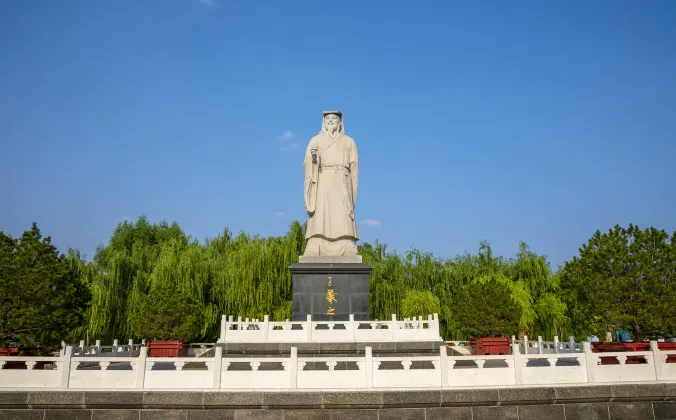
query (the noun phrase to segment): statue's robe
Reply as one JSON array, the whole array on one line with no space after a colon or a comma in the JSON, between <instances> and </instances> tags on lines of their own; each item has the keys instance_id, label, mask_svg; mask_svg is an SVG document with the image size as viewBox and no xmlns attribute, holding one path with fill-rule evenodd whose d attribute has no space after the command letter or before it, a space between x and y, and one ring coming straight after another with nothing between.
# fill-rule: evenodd
<instances>
[{"instance_id":1,"label":"statue's robe","mask_svg":"<svg viewBox=\"0 0 676 420\"><path fill-rule=\"evenodd\" d=\"M351 137L337 133L333 138L323 131L309 141L303 164L305 171L305 210L309 217L305 238L309 239L305 255L356 255L357 251L355 241L359 239L357 227L354 216L354 210L357 198L358 180L358 156L355 142ZM317 148L318 162L313 164L311 150Z\"/></svg>"}]
</instances>

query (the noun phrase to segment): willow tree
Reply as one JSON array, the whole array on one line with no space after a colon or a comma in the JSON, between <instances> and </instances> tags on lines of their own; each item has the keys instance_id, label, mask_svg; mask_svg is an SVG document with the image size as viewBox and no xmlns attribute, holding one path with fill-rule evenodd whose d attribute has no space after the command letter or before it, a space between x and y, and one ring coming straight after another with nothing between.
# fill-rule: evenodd
<instances>
[{"instance_id":1,"label":"willow tree","mask_svg":"<svg viewBox=\"0 0 676 420\"><path fill-rule=\"evenodd\" d=\"M359 246L359 251L362 256L364 263L372 265L373 269L369 277L369 293L370 315L370 319L389 319L391 315L400 313L400 309L402 300L406 295L407 289L403 281L405 274L405 268L402 259L395 253L387 253L387 246L376 241L374 246L366 243Z\"/></svg>"},{"instance_id":2,"label":"willow tree","mask_svg":"<svg viewBox=\"0 0 676 420\"><path fill-rule=\"evenodd\" d=\"M292 223L288 232L284 237L263 238L242 233L227 243L216 261L218 270L214 285L214 293L217 306L223 314L254 318L261 318L266 314L277 320L283 320L291 317L291 305L292 281L288 266L297 262L303 246L304 229L299 223Z\"/></svg>"},{"instance_id":3,"label":"willow tree","mask_svg":"<svg viewBox=\"0 0 676 420\"><path fill-rule=\"evenodd\" d=\"M141 217L134 223L125 220L116 227L106 247L98 246L91 267L89 284L92 296L91 304L87 314L87 328L90 337L108 339L133 337L128 324L129 310L139 293L145 293L148 289L148 280L165 242L173 241L187 247L189 239L176 223L169 225L165 222L150 224L146 217Z\"/></svg>"},{"instance_id":4,"label":"willow tree","mask_svg":"<svg viewBox=\"0 0 676 420\"><path fill-rule=\"evenodd\" d=\"M537 335L541 335L550 340L556 335L563 336L566 319L566 306L559 297L559 282L557 277L553 275L551 268L545 256L535 254L530 250L525 242L521 242L518 253L510 265L509 276L516 282L521 282L523 286L529 293L530 306L527 311L523 324L531 329Z\"/></svg>"},{"instance_id":5,"label":"willow tree","mask_svg":"<svg viewBox=\"0 0 676 420\"><path fill-rule=\"evenodd\" d=\"M212 340L218 335L220 315L227 314L261 319L265 314L272 315L272 319L283 320L291 316L291 276L287 267L296 262L304 247L304 227L296 222L292 223L287 234L281 237L264 238L257 235L251 236L241 233L233 238L227 229L220 235L201 244L185 235L178 225L164 223L150 224L144 216L134 222L124 222L117 226L107 246L98 248L89 272L92 304L87 317L87 326L92 338L124 338L135 337L129 322L131 314L138 314L138 307L144 303L147 295L157 288L174 288L196 304L190 307L199 308L201 339Z\"/></svg>"},{"instance_id":6,"label":"willow tree","mask_svg":"<svg viewBox=\"0 0 676 420\"><path fill-rule=\"evenodd\" d=\"M415 318L423 316L423 319L427 319L426 315L440 312L440 301L438 297L429 291L423 291L411 290L406 295L402 302L402 308L401 315L406 318Z\"/></svg>"}]
</instances>

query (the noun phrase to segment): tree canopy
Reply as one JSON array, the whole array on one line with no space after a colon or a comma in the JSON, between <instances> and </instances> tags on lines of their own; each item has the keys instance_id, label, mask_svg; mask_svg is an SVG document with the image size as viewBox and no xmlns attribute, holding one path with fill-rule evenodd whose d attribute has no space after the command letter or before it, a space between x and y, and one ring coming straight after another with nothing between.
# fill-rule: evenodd
<instances>
[{"instance_id":1,"label":"tree canopy","mask_svg":"<svg viewBox=\"0 0 676 420\"><path fill-rule=\"evenodd\" d=\"M594 332L599 336L605 336L604 332L619 329L631 330L635 338L655 336L673 336L676 323L676 232L671 237L664 231L651 227L643 230L633 224L626 228L617 225L605 233L597 232L580 248L578 256L567 262L561 274L562 295L569 303L568 312L571 328L579 333L586 331Z\"/></svg>"},{"instance_id":2,"label":"tree canopy","mask_svg":"<svg viewBox=\"0 0 676 420\"><path fill-rule=\"evenodd\" d=\"M35 225L19 239L0 233L0 299L3 311L0 322L4 342L45 343L66 337L110 340L134 338L180 338L184 340L216 341L221 314L261 319L266 314L276 321L291 318L291 275L287 267L297 262L305 247L304 225L293 221L284 236L266 237L241 233L235 236L226 228L220 235L200 243L184 233L177 223L151 223L144 216L135 221L120 222L105 245L100 245L91 261L86 261L73 249L60 256L47 237L42 239ZM459 340L474 336L508 336L525 332L546 337L575 335L582 340L593 333L601 337L606 329L628 329L638 338L649 336L673 336L676 317L676 290L674 280L676 253L676 236L652 227L642 230L631 224L627 229L617 226L605 233L596 232L575 257L555 273L544 255L535 254L523 241L513 259L494 255L489 243L483 241L476 252L445 259L414 249L398 255L379 242L358 245L364 262L374 267L369 279L371 319L389 319L393 313L402 318L439 313L441 335L448 340ZM35 326L49 326L40 332Z\"/></svg>"},{"instance_id":3,"label":"tree canopy","mask_svg":"<svg viewBox=\"0 0 676 420\"><path fill-rule=\"evenodd\" d=\"M83 320L84 310L89 300L88 288L81 281L79 255L71 250L68 254L60 254L52 244L50 237L43 237L35 224L19 238L13 238L0 231L0 346L5 347L16 345L33 346L58 344L61 340L71 338L79 334L78 328Z\"/></svg>"}]
</instances>

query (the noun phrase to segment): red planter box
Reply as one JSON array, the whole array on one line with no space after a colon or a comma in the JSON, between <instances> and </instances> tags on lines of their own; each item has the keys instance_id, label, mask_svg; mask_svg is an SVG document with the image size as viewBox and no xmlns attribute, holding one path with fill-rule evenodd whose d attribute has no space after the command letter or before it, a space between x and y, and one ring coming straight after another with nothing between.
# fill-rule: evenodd
<instances>
[{"instance_id":1,"label":"red planter box","mask_svg":"<svg viewBox=\"0 0 676 420\"><path fill-rule=\"evenodd\" d=\"M18 348L0 348L0 356L13 356L18 355Z\"/></svg>"},{"instance_id":2,"label":"red planter box","mask_svg":"<svg viewBox=\"0 0 676 420\"><path fill-rule=\"evenodd\" d=\"M596 353L611 352L650 351L650 343L618 343L620 342L606 343L596 342L592 344L592 351ZM663 351L676 350L676 343L667 342L660 342L658 345L658 349ZM645 359L641 356L627 356L626 364L631 364L646 363ZM619 364L618 360L614 357L601 357L601 365ZM676 355L669 355L667 359L667 363L676 363Z\"/></svg>"},{"instance_id":3,"label":"red planter box","mask_svg":"<svg viewBox=\"0 0 676 420\"><path fill-rule=\"evenodd\" d=\"M508 355L511 343L511 339L507 337L499 337L493 338L487 337L485 338L470 338L468 342L472 349L472 355Z\"/></svg>"},{"instance_id":4,"label":"red planter box","mask_svg":"<svg viewBox=\"0 0 676 420\"><path fill-rule=\"evenodd\" d=\"M149 357L186 357L188 351L189 345L177 340L153 340L148 343L148 347Z\"/></svg>"},{"instance_id":5,"label":"red planter box","mask_svg":"<svg viewBox=\"0 0 676 420\"><path fill-rule=\"evenodd\" d=\"M676 342L660 342L662 343L658 343L658 349L665 351L669 351L676 350ZM676 363L676 355L668 355L666 363Z\"/></svg>"}]
</instances>

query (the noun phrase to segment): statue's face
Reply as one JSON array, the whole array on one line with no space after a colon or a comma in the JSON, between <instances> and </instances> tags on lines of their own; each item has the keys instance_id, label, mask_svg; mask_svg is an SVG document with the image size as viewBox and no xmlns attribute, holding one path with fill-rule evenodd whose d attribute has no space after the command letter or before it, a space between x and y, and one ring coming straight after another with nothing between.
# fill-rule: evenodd
<instances>
[{"instance_id":1,"label":"statue's face","mask_svg":"<svg viewBox=\"0 0 676 420\"><path fill-rule=\"evenodd\" d=\"M332 131L336 130L339 126L340 122L340 118L338 115L334 114L329 114L325 116L324 121L327 128L331 131Z\"/></svg>"}]
</instances>

